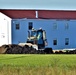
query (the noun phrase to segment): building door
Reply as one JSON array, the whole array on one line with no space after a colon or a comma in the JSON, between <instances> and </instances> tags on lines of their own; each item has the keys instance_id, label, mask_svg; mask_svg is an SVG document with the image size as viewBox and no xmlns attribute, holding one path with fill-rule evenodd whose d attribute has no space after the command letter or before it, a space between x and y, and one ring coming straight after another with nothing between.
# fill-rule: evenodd
<instances>
[{"instance_id":1,"label":"building door","mask_svg":"<svg viewBox=\"0 0 76 75\"><path fill-rule=\"evenodd\" d=\"M0 20L0 46L6 44L10 43L9 42L9 41L8 38L9 40L8 35L9 37L8 32L9 34L8 29L8 25L6 20L2 20L1 22Z\"/></svg>"}]
</instances>

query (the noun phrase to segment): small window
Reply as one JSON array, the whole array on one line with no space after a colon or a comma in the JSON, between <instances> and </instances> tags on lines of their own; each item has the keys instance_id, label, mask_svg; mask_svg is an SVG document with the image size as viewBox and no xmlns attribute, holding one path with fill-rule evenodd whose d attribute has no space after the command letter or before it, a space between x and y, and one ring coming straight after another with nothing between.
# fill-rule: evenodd
<instances>
[{"instance_id":1,"label":"small window","mask_svg":"<svg viewBox=\"0 0 76 75\"><path fill-rule=\"evenodd\" d=\"M57 28L57 23L54 23L53 25L53 29L56 30Z\"/></svg>"},{"instance_id":2,"label":"small window","mask_svg":"<svg viewBox=\"0 0 76 75\"><path fill-rule=\"evenodd\" d=\"M53 41L53 45L57 45L57 39L54 39Z\"/></svg>"},{"instance_id":3,"label":"small window","mask_svg":"<svg viewBox=\"0 0 76 75\"><path fill-rule=\"evenodd\" d=\"M69 45L69 38L65 38L65 45Z\"/></svg>"},{"instance_id":4,"label":"small window","mask_svg":"<svg viewBox=\"0 0 76 75\"><path fill-rule=\"evenodd\" d=\"M30 31L33 27L33 22L29 22L28 24L28 28Z\"/></svg>"},{"instance_id":5,"label":"small window","mask_svg":"<svg viewBox=\"0 0 76 75\"><path fill-rule=\"evenodd\" d=\"M19 30L20 29L20 25L18 24L16 24L16 30Z\"/></svg>"},{"instance_id":6,"label":"small window","mask_svg":"<svg viewBox=\"0 0 76 75\"><path fill-rule=\"evenodd\" d=\"M66 30L69 29L69 24L67 23L66 22L65 27Z\"/></svg>"}]
</instances>

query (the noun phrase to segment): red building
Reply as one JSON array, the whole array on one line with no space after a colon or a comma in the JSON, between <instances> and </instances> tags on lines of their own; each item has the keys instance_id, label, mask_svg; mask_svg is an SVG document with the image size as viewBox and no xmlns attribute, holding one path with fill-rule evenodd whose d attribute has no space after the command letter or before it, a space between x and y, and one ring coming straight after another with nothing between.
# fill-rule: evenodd
<instances>
[{"instance_id":1,"label":"red building","mask_svg":"<svg viewBox=\"0 0 76 75\"><path fill-rule=\"evenodd\" d=\"M38 10L38 18L43 19L76 19L76 11L69 11L63 10L65 11L61 10ZM18 10L14 9L16 10L12 9L14 10L10 9L0 9L0 13L1 12L13 19L24 18L30 18L35 19L36 17L36 11L34 10Z\"/></svg>"}]
</instances>

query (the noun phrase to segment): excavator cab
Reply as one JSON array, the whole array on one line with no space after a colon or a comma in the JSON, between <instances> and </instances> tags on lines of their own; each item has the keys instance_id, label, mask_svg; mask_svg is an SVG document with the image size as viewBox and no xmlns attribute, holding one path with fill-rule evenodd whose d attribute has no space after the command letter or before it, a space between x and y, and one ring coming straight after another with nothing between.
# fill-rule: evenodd
<instances>
[{"instance_id":1,"label":"excavator cab","mask_svg":"<svg viewBox=\"0 0 76 75\"><path fill-rule=\"evenodd\" d=\"M27 40L27 44L28 43L36 44L38 47L38 49L44 49L47 44L46 34L45 30L40 29L38 30L32 29L31 32L28 33L29 35Z\"/></svg>"}]
</instances>

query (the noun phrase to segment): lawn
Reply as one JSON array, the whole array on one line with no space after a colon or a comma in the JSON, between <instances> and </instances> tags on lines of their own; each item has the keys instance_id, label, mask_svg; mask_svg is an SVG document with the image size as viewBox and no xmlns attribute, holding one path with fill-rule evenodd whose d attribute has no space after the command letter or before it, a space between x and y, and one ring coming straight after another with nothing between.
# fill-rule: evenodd
<instances>
[{"instance_id":1,"label":"lawn","mask_svg":"<svg viewBox=\"0 0 76 75\"><path fill-rule=\"evenodd\" d=\"M76 75L76 55L71 55L73 54L69 55L63 54L64 55L59 54L61 55L55 55L47 54L49 55L45 54L16 54L18 55L14 54L1 54L0 57L0 75Z\"/></svg>"}]
</instances>

